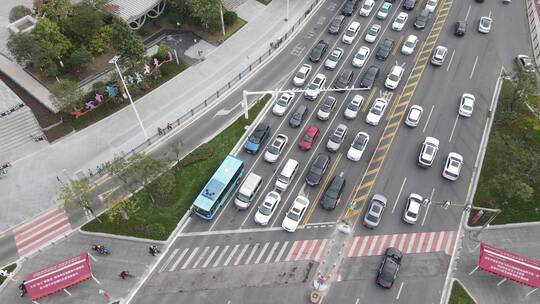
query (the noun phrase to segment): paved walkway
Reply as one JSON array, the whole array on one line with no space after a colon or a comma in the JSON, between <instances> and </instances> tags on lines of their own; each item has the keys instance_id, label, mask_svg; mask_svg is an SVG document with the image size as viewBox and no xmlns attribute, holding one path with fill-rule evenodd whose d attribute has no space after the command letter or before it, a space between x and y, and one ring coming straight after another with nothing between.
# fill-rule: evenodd
<instances>
[{"instance_id":1,"label":"paved walkway","mask_svg":"<svg viewBox=\"0 0 540 304\"><path fill-rule=\"evenodd\" d=\"M64 180L75 177L86 170L113 158L115 154L129 151L144 141L144 137L138 125L132 109L128 107L94 125L29 155L22 153L15 158L6 160L13 164L8 177L0 180L0 193L2 193L4 210L0 215L0 232L53 207L57 190L60 186L57 180L57 176ZM313 1L291 0L289 23L278 17L285 14L286 0L275 0L262 9L256 9L257 16L234 35L211 53L206 55L206 60L192 67L141 99L136 104L148 134L155 134L158 127L175 120L226 84L269 48L269 42L284 34L305 12ZM245 5L256 0L249 0Z\"/></svg>"},{"instance_id":2,"label":"paved walkway","mask_svg":"<svg viewBox=\"0 0 540 304\"><path fill-rule=\"evenodd\" d=\"M478 265L479 253L478 243L470 240L466 231L463 240L463 246L459 255L456 271L454 277L460 281L471 294L478 303L504 304L511 303L540 303L540 290L527 297L525 295L533 289L510 281L506 281L497 287L497 283L501 281L502 278L487 272L479 270L470 275L468 274ZM518 226L495 226L483 232L480 237L480 241L523 256L533 260L540 261L540 245L538 241L538 235L540 235L540 222L536 225Z\"/></svg>"}]
</instances>

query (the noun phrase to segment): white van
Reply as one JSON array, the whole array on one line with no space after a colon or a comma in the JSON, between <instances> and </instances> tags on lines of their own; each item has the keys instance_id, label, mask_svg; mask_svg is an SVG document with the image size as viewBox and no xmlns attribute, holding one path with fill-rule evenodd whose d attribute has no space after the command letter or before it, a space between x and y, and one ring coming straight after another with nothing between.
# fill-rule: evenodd
<instances>
[{"instance_id":1,"label":"white van","mask_svg":"<svg viewBox=\"0 0 540 304\"><path fill-rule=\"evenodd\" d=\"M247 177L242 185L239 190L235 199L235 204L237 208L243 210L248 208L253 199L256 195L262 183L262 178L258 175L254 173L250 173Z\"/></svg>"},{"instance_id":2,"label":"white van","mask_svg":"<svg viewBox=\"0 0 540 304\"><path fill-rule=\"evenodd\" d=\"M281 191L286 191L290 183L291 183L298 168L298 163L297 161L293 159L289 159L286 163L285 165L278 176L275 185L276 189L280 190Z\"/></svg>"}]
</instances>

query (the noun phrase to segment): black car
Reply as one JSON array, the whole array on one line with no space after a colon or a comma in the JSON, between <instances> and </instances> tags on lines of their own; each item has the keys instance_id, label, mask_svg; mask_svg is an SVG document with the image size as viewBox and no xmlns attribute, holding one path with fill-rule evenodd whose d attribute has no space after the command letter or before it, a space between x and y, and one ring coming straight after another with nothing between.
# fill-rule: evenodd
<instances>
[{"instance_id":1,"label":"black car","mask_svg":"<svg viewBox=\"0 0 540 304\"><path fill-rule=\"evenodd\" d=\"M416 4L416 0L405 0L402 6L403 6L404 9L409 10L413 10Z\"/></svg>"},{"instance_id":2,"label":"black car","mask_svg":"<svg viewBox=\"0 0 540 304\"><path fill-rule=\"evenodd\" d=\"M328 48L328 42L327 44L324 40L320 40L317 44L311 51L309 58L309 60L315 63L319 62L326 52Z\"/></svg>"},{"instance_id":3,"label":"black car","mask_svg":"<svg viewBox=\"0 0 540 304\"><path fill-rule=\"evenodd\" d=\"M358 0L347 0L347 1L343 7L342 12L342 14L346 16L350 16L353 15L356 10L358 6Z\"/></svg>"},{"instance_id":4,"label":"black car","mask_svg":"<svg viewBox=\"0 0 540 304\"><path fill-rule=\"evenodd\" d=\"M342 92L346 91L344 89L348 87L352 80L354 76L354 71L350 69L346 69L348 70L343 71L340 75L336 80L334 84L334 88L340 90L337 92Z\"/></svg>"},{"instance_id":5,"label":"black car","mask_svg":"<svg viewBox=\"0 0 540 304\"><path fill-rule=\"evenodd\" d=\"M425 9L420 12L420 13L416 18L415 22L414 23L414 27L417 29L423 30L426 27L428 19L429 19L429 11Z\"/></svg>"},{"instance_id":6,"label":"black car","mask_svg":"<svg viewBox=\"0 0 540 304\"><path fill-rule=\"evenodd\" d=\"M359 83L359 87L362 88L371 88L373 85L379 73L379 68L375 66L370 66L366 72L364 74L361 79Z\"/></svg>"},{"instance_id":7,"label":"black car","mask_svg":"<svg viewBox=\"0 0 540 304\"><path fill-rule=\"evenodd\" d=\"M381 60L386 60L390 54L393 48L395 43L393 39L387 38L385 38L381 44L379 46L376 53L376 59Z\"/></svg>"},{"instance_id":8,"label":"black car","mask_svg":"<svg viewBox=\"0 0 540 304\"><path fill-rule=\"evenodd\" d=\"M305 178L306 182L310 186L314 186L319 185L322 180L325 173L330 163L330 156L323 154L318 154L316 158L311 165L307 174Z\"/></svg>"},{"instance_id":9,"label":"black car","mask_svg":"<svg viewBox=\"0 0 540 304\"><path fill-rule=\"evenodd\" d=\"M464 36L466 31L467 25L466 21L457 21L455 24L455 29L454 34L457 36Z\"/></svg>"},{"instance_id":10,"label":"black car","mask_svg":"<svg viewBox=\"0 0 540 304\"><path fill-rule=\"evenodd\" d=\"M345 16L343 15L339 15L335 17L331 23L328 28L328 31L330 34L337 35L343 26L345 22Z\"/></svg>"},{"instance_id":11,"label":"black car","mask_svg":"<svg viewBox=\"0 0 540 304\"><path fill-rule=\"evenodd\" d=\"M346 180L341 176L334 176L326 190L320 202L322 208L328 210L335 209L339 201L346 184Z\"/></svg>"},{"instance_id":12,"label":"black car","mask_svg":"<svg viewBox=\"0 0 540 304\"><path fill-rule=\"evenodd\" d=\"M393 247L389 247L386 251L385 255L378 270L378 274L376 279L376 283L380 286L387 289L391 288L397 276L400 266L403 255L401 251Z\"/></svg>"},{"instance_id":13,"label":"black car","mask_svg":"<svg viewBox=\"0 0 540 304\"><path fill-rule=\"evenodd\" d=\"M293 128L296 128L300 126L308 112L308 107L305 105L300 104L302 105L297 106L289 121L289 126Z\"/></svg>"}]
</instances>

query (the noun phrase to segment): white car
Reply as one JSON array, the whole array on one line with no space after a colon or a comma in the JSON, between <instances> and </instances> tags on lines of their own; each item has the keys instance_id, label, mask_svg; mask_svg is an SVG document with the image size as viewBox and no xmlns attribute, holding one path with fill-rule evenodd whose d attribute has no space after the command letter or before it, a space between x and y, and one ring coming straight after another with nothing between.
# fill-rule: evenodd
<instances>
[{"instance_id":1,"label":"white car","mask_svg":"<svg viewBox=\"0 0 540 304\"><path fill-rule=\"evenodd\" d=\"M378 125L385 112L388 105L388 101L386 99L382 98L377 98L373 103L366 117L366 123L376 126Z\"/></svg>"},{"instance_id":2,"label":"white car","mask_svg":"<svg viewBox=\"0 0 540 304\"><path fill-rule=\"evenodd\" d=\"M396 88L399 84L404 73L404 68L398 65L394 65L396 66L393 66L385 81L385 87L392 90Z\"/></svg>"},{"instance_id":3,"label":"white car","mask_svg":"<svg viewBox=\"0 0 540 304\"><path fill-rule=\"evenodd\" d=\"M458 112L460 116L469 117L471 117L474 109L475 97L474 95L467 93L463 93L460 103L459 110Z\"/></svg>"},{"instance_id":4,"label":"white car","mask_svg":"<svg viewBox=\"0 0 540 304\"><path fill-rule=\"evenodd\" d=\"M423 167L430 167L433 163L434 159L439 148L439 140L433 137L426 137L422 145L421 151L417 161L418 165L422 166Z\"/></svg>"},{"instance_id":5,"label":"white car","mask_svg":"<svg viewBox=\"0 0 540 304\"><path fill-rule=\"evenodd\" d=\"M280 194L275 191L270 191L266 196L263 202L259 207L254 217L255 222L263 226L266 226L275 212L280 202L281 198Z\"/></svg>"},{"instance_id":6,"label":"white car","mask_svg":"<svg viewBox=\"0 0 540 304\"><path fill-rule=\"evenodd\" d=\"M272 113L277 116L283 116L292 102L294 98L294 93L291 93L287 92L282 94L278 100L277 100L272 109Z\"/></svg>"},{"instance_id":7,"label":"white car","mask_svg":"<svg viewBox=\"0 0 540 304\"><path fill-rule=\"evenodd\" d=\"M310 203L306 197L299 195L294 201L291 207L287 213L282 223L282 228L289 232L294 232L297 228L302 219L306 212Z\"/></svg>"},{"instance_id":8,"label":"white car","mask_svg":"<svg viewBox=\"0 0 540 304\"><path fill-rule=\"evenodd\" d=\"M343 55L344 51L342 48L336 47L331 53L326 60L324 66L325 68L330 70L334 70L339 62Z\"/></svg>"},{"instance_id":9,"label":"white car","mask_svg":"<svg viewBox=\"0 0 540 304\"><path fill-rule=\"evenodd\" d=\"M436 47L433 53L431 60L431 64L435 65L436 66L442 66L445 60L448 49L445 47L440 45Z\"/></svg>"},{"instance_id":10,"label":"white car","mask_svg":"<svg viewBox=\"0 0 540 304\"><path fill-rule=\"evenodd\" d=\"M361 67L364 65L368 58L370 53L370 49L369 48L365 46L361 46L358 51L355 55L352 60L352 66L360 68Z\"/></svg>"},{"instance_id":11,"label":"white car","mask_svg":"<svg viewBox=\"0 0 540 304\"><path fill-rule=\"evenodd\" d=\"M423 109L422 107L417 105L414 105L410 107L408 114L405 121L405 124L410 127L414 127L418 126L420 120L423 113Z\"/></svg>"},{"instance_id":12,"label":"white car","mask_svg":"<svg viewBox=\"0 0 540 304\"><path fill-rule=\"evenodd\" d=\"M373 9L375 2L374 0L364 0L363 4L361 6L359 13L360 16L369 16L369 15Z\"/></svg>"},{"instance_id":13,"label":"white car","mask_svg":"<svg viewBox=\"0 0 540 304\"><path fill-rule=\"evenodd\" d=\"M418 37L414 35L410 34L412 35L409 35L403 44L401 49L401 53L405 55L409 55L413 54L418 43Z\"/></svg>"},{"instance_id":14,"label":"white car","mask_svg":"<svg viewBox=\"0 0 540 304\"><path fill-rule=\"evenodd\" d=\"M274 140L271 145L269 145L264 155L264 160L265 160L270 163L275 163L278 159L288 142L288 138L286 135L282 134L278 134Z\"/></svg>"},{"instance_id":15,"label":"white car","mask_svg":"<svg viewBox=\"0 0 540 304\"><path fill-rule=\"evenodd\" d=\"M347 153L347 158L351 160L356 162L360 160L366 148L369 141L369 136L367 133L363 132L358 132L351 145Z\"/></svg>"},{"instance_id":16,"label":"white car","mask_svg":"<svg viewBox=\"0 0 540 304\"><path fill-rule=\"evenodd\" d=\"M425 11L426 10L431 13L433 13L435 10L438 3L438 0L427 0L425 7Z\"/></svg>"},{"instance_id":17,"label":"white car","mask_svg":"<svg viewBox=\"0 0 540 304\"><path fill-rule=\"evenodd\" d=\"M388 2L383 2L376 15L376 18L378 19L385 20L388 15L392 6L392 4Z\"/></svg>"},{"instance_id":18,"label":"white car","mask_svg":"<svg viewBox=\"0 0 540 304\"><path fill-rule=\"evenodd\" d=\"M317 118L323 121L325 121L329 119L336 106L336 98L332 96L327 96L323 103L320 106L318 111L317 112Z\"/></svg>"},{"instance_id":19,"label":"white car","mask_svg":"<svg viewBox=\"0 0 540 304\"><path fill-rule=\"evenodd\" d=\"M458 179L463 162L463 157L459 154L455 152L452 152L448 155L442 175L445 178L449 180L454 181Z\"/></svg>"},{"instance_id":20,"label":"white car","mask_svg":"<svg viewBox=\"0 0 540 304\"><path fill-rule=\"evenodd\" d=\"M406 207L403 215L403 219L406 223L410 224L414 224L416 223L419 216L420 209L423 198L419 195L415 193L411 193L408 198L407 201Z\"/></svg>"},{"instance_id":21,"label":"white car","mask_svg":"<svg viewBox=\"0 0 540 304\"><path fill-rule=\"evenodd\" d=\"M392 29L396 31L402 31L408 19L408 14L404 12L400 12L397 16L392 24Z\"/></svg>"},{"instance_id":22,"label":"white car","mask_svg":"<svg viewBox=\"0 0 540 304\"><path fill-rule=\"evenodd\" d=\"M325 85L326 81L326 77L324 74L318 73L308 86L304 94L305 98L311 100L315 100L319 96L320 90Z\"/></svg>"},{"instance_id":23,"label":"white car","mask_svg":"<svg viewBox=\"0 0 540 304\"><path fill-rule=\"evenodd\" d=\"M348 132L348 128L347 126L343 124L339 124L336 128L333 133L329 138L326 147L330 152L334 152L338 151L344 141L346 137Z\"/></svg>"},{"instance_id":24,"label":"white car","mask_svg":"<svg viewBox=\"0 0 540 304\"><path fill-rule=\"evenodd\" d=\"M294 85L299 87L304 85L309 76L312 69L311 65L307 64L303 64L295 75L295 77L293 79L293 83Z\"/></svg>"},{"instance_id":25,"label":"white car","mask_svg":"<svg viewBox=\"0 0 540 304\"><path fill-rule=\"evenodd\" d=\"M480 18L478 30L481 33L486 33L486 34L490 32L492 23L492 18L484 16Z\"/></svg>"},{"instance_id":26,"label":"white car","mask_svg":"<svg viewBox=\"0 0 540 304\"><path fill-rule=\"evenodd\" d=\"M342 42L346 44L352 44L352 43L356 37L360 29L360 23L355 21L351 23L348 28L345 32L342 37Z\"/></svg>"},{"instance_id":27,"label":"white car","mask_svg":"<svg viewBox=\"0 0 540 304\"><path fill-rule=\"evenodd\" d=\"M351 120L356 118L363 102L364 101L364 97L358 94L353 97L353 98L349 103L345 109L343 114L345 118Z\"/></svg>"},{"instance_id":28,"label":"white car","mask_svg":"<svg viewBox=\"0 0 540 304\"><path fill-rule=\"evenodd\" d=\"M377 39L379 32L380 34L381 26L378 24L373 24L370 28L366 34L365 38L364 38L366 42L371 43L372 43Z\"/></svg>"}]
</instances>

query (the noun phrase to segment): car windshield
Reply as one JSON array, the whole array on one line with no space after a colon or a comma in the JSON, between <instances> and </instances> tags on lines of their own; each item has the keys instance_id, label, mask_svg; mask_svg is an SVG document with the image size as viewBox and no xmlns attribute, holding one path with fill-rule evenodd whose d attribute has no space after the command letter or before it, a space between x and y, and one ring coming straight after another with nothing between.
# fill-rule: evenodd
<instances>
[{"instance_id":1,"label":"car windshield","mask_svg":"<svg viewBox=\"0 0 540 304\"><path fill-rule=\"evenodd\" d=\"M237 196L237 200L238 199L243 202L248 202L250 201L250 197L245 195L240 192L238 192Z\"/></svg>"},{"instance_id":2,"label":"car windshield","mask_svg":"<svg viewBox=\"0 0 540 304\"><path fill-rule=\"evenodd\" d=\"M369 33L368 31L368 35L375 36L378 32L379 31L375 28L370 28Z\"/></svg>"},{"instance_id":3,"label":"car windshield","mask_svg":"<svg viewBox=\"0 0 540 304\"><path fill-rule=\"evenodd\" d=\"M463 109L471 111L473 109L470 105L466 104L464 104L463 107Z\"/></svg>"},{"instance_id":4,"label":"car windshield","mask_svg":"<svg viewBox=\"0 0 540 304\"><path fill-rule=\"evenodd\" d=\"M270 147L269 145L268 152L275 155L279 154L279 150L280 152L279 148L274 145L271 145Z\"/></svg>"},{"instance_id":5,"label":"car windshield","mask_svg":"<svg viewBox=\"0 0 540 304\"><path fill-rule=\"evenodd\" d=\"M289 178L283 175L279 175L278 178L278 180L284 183L288 183L289 182Z\"/></svg>"},{"instance_id":6,"label":"car windshield","mask_svg":"<svg viewBox=\"0 0 540 304\"><path fill-rule=\"evenodd\" d=\"M379 219L375 216L371 214L369 214L368 213L367 218L370 222L377 222L378 220Z\"/></svg>"},{"instance_id":7,"label":"car windshield","mask_svg":"<svg viewBox=\"0 0 540 304\"><path fill-rule=\"evenodd\" d=\"M300 210L296 208L294 208L289 212L287 213L287 217L292 220L295 221L299 221Z\"/></svg>"},{"instance_id":8,"label":"car windshield","mask_svg":"<svg viewBox=\"0 0 540 304\"><path fill-rule=\"evenodd\" d=\"M407 47L411 48L414 47L414 43L412 41L408 40L407 40L404 45Z\"/></svg>"},{"instance_id":9,"label":"car windshield","mask_svg":"<svg viewBox=\"0 0 540 304\"><path fill-rule=\"evenodd\" d=\"M312 167L310 171L315 174L319 175L322 174L323 170L323 168L318 166L320 164L315 163Z\"/></svg>"},{"instance_id":10,"label":"car windshield","mask_svg":"<svg viewBox=\"0 0 540 304\"><path fill-rule=\"evenodd\" d=\"M371 6L367 3L364 3L362 6L363 9L368 10L369 10Z\"/></svg>"},{"instance_id":11,"label":"car windshield","mask_svg":"<svg viewBox=\"0 0 540 304\"><path fill-rule=\"evenodd\" d=\"M380 104L374 104L376 105L372 108L371 112L374 114L379 115L382 113L383 106Z\"/></svg>"},{"instance_id":12,"label":"car windshield","mask_svg":"<svg viewBox=\"0 0 540 304\"><path fill-rule=\"evenodd\" d=\"M320 110L327 113L331 111L331 105L327 103L326 103L322 105L320 109L322 109Z\"/></svg>"},{"instance_id":13,"label":"car windshield","mask_svg":"<svg viewBox=\"0 0 540 304\"><path fill-rule=\"evenodd\" d=\"M373 204L371 210L371 212L375 214L379 214L381 210L382 209L380 205L377 204Z\"/></svg>"},{"instance_id":14,"label":"car windshield","mask_svg":"<svg viewBox=\"0 0 540 304\"><path fill-rule=\"evenodd\" d=\"M405 22L405 17L403 16L398 16L395 21L397 22L395 23L400 23L400 24Z\"/></svg>"},{"instance_id":15,"label":"car windshield","mask_svg":"<svg viewBox=\"0 0 540 304\"><path fill-rule=\"evenodd\" d=\"M427 21L427 17L429 16L422 14L420 14L419 16L418 14L417 21L422 22L423 22Z\"/></svg>"},{"instance_id":16,"label":"car windshield","mask_svg":"<svg viewBox=\"0 0 540 304\"><path fill-rule=\"evenodd\" d=\"M347 29L346 34L346 36L354 36L355 33L356 32L350 29Z\"/></svg>"},{"instance_id":17,"label":"car windshield","mask_svg":"<svg viewBox=\"0 0 540 304\"><path fill-rule=\"evenodd\" d=\"M482 19L482 24L484 27L488 27L490 23L491 22L487 19Z\"/></svg>"},{"instance_id":18,"label":"car windshield","mask_svg":"<svg viewBox=\"0 0 540 304\"><path fill-rule=\"evenodd\" d=\"M281 106L287 106L288 102L288 98L286 97L280 97L282 98L278 99L277 104Z\"/></svg>"},{"instance_id":19,"label":"car windshield","mask_svg":"<svg viewBox=\"0 0 540 304\"><path fill-rule=\"evenodd\" d=\"M355 59L364 60L366 57L366 55L361 53L356 53L355 55Z\"/></svg>"},{"instance_id":20,"label":"car windshield","mask_svg":"<svg viewBox=\"0 0 540 304\"><path fill-rule=\"evenodd\" d=\"M380 12L383 13L383 14L388 12L389 8L389 7L390 6L386 5L386 1L385 4L381 7Z\"/></svg>"},{"instance_id":21,"label":"car windshield","mask_svg":"<svg viewBox=\"0 0 540 304\"><path fill-rule=\"evenodd\" d=\"M271 213L272 212L271 205L267 203L265 203L259 208L259 212L264 215L269 216Z\"/></svg>"},{"instance_id":22,"label":"car windshield","mask_svg":"<svg viewBox=\"0 0 540 304\"><path fill-rule=\"evenodd\" d=\"M310 83L308 87L308 89L313 90L315 90L319 88L319 87L320 86L315 83Z\"/></svg>"},{"instance_id":23,"label":"car windshield","mask_svg":"<svg viewBox=\"0 0 540 304\"><path fill-rule=\"evenodd\" d=\"M425 154L429 155L433 155L435 152L435 148L429 145L427 145L425 150Z\"/></svg>"},{"instance_id":24,"label":"car windshield","mask_svg":"<svg viewBox=\"0 0 540 304\"><path fill-rule=\"evenodd\" d=\"M390 74L388 78L393 81L398 81L399 79L398 75L394 74Z\"/></svg>"},{"instance_id":25,"label":"car windshield","mask_svg":"<svg viewBox=\"0 0 540 304\"><path fill-rule=\"evenodd\" d=\"M304 141L311 143L313 139L313 137L309 136L311 135L305 134L303 138Z\"/></svg>"},{"instance_id":26,"label":"car windshield","mask_svg":"<svg viewBox=\"0 0 540 304\"><path fill-rule=\"evenodd\" d=\"M343 141L343 137L340 136L334 133L330 136L330 140L337 143L341 143Z\"/></svg>"},{"instance_id":27,"label":"car windshield","mask_svg":"<svg viewBox=\"0 0 540 304\"><path fill-rule=\"evenodd\" d=\"M407 216L411 218L416 218L417 216L417 214L413 212L409 211L407 211Z\"/></svg>"},{"instance_id":28,"label":"car windshield","mask_svg":"<svg viewBox=\"0 0 540 304\"><path fill-rule=\"evenodd\" d=\"M364 150L366 142L365 137L366 136L360 136L353 144L353 148L357 149L358 150Z\"/></svg>"},{"instance_id":29,"label":"car windshield","mask_svg":"<svg viewBox=\"0 0 540 304\"><path fill-rule=\"evenodd\" d=\"M305 77L305 73L302 71L298 71L295 76L297 78L304 79Z\"/></svg>"},{"instance_id":30,"label":"car windshield","mask_svg":"<svg viewBox=\"0 0 540 304\"><path fill-rule=\"evenodd\" d=\"M333 187L331 187L327 190L326 195L326 196L333 199L337 199L338 195L337 189L333 189Z\"/></svg>"},{"instance_id":31,"label":"car windshield","mask_svg":"<svg viewBox=\"0 0 540 304\"><path fill-rule=\"evenodd\" d=\"M357 104L353 103L349 103L348 107L347 108L353 111L358 111L359 107Z\"/></svg>"}]
</instances>

